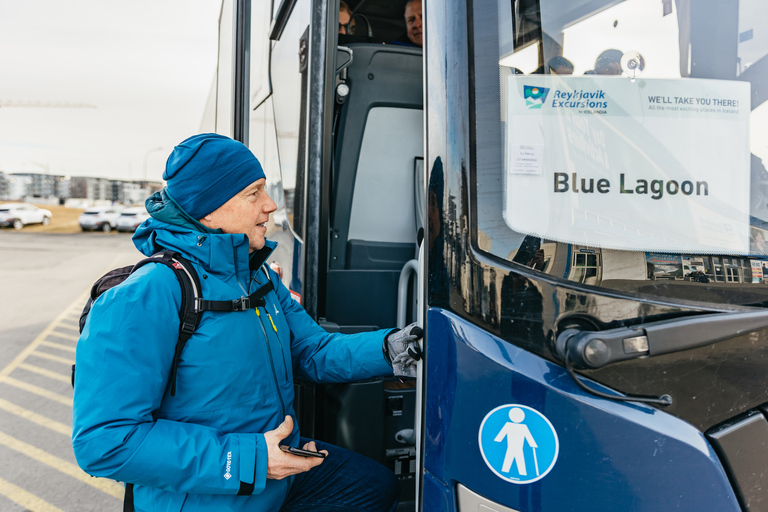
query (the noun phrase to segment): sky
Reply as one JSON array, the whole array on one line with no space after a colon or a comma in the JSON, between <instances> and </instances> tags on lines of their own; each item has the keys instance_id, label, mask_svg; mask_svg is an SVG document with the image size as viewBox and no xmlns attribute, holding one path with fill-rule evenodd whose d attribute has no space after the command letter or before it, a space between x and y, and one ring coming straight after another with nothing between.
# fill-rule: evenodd
<instances>
[{"instance_id":1,"label":"sky","mask_svg":"<svg viewBox=\"0 0 768 512\"><path fill-rule=\"evenodd\" d=\"M218 25L221 0L132 0L128 2L111 0L26 0L0 2L0 172L33 172L69 176L95 176L115 179L138 180L161 180L166 159L175 145L200 130L204 109L216 72ZM18 105L77 105L81 107L50 108L11 106Z\"/></svg>"}]
</instances>

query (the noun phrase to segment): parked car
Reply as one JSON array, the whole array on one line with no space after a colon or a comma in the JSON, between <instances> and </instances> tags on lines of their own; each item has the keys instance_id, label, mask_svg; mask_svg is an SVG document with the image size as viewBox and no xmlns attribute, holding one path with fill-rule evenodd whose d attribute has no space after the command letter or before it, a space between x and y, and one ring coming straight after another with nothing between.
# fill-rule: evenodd
<instances>
[{"instance_id":1,"label":"parked car","mask_svg":"<svg viewBox=\"0 0 768 512\"><path fill-rule=\"evenodd\" d=\"M38 224L49 225L53 214L48 210L26 203L7 203L0 205L0 226L11 226L18 230L22 229L24 225L31 224Z\"/></svg>"},{"instance_id":2,"label":"parked car","mask_svg":"<svg viewBox=\"0 0 768 512\"><path fill-rule=\"evenodd\" d=\"M79 223L82 230L87 231L99 230L101 231L108 232L117 227L117 221L122 211L122 207L114 206L100 206L86 209L79 218Z\"/></svg>"},{"instance_id":3,"label":"parked car","mask_svg":"<svg viewBox=\"0 0 768 512\"><path fill-rule=\"evenodd\" d=\"M144 207L133 207L131 208L127 208L122 212L117 221L117 230L121 232L132 232L147 219L150 217L147 211Z\"/></svg>"}]
</instances>

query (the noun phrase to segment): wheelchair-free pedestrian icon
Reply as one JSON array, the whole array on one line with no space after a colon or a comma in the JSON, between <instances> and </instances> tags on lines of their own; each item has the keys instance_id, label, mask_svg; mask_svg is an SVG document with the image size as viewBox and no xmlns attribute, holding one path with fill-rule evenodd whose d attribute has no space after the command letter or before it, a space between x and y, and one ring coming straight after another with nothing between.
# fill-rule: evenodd
<instances>
[{"instance_id":1,"label":"wheelchair-free pedestrian icon","mask_svg":"<svg viewBox=\"0 0 768 512\"><path fill-rule=\"evenodd\" d=\"M495 408L486 415L480 426L478 437L481 453L486 464L496 475L505 480L517 484L525 484L535 482L546 476L555 465L559 452L559 442L556 431L551 423L543 414L527 406L515 404L507 404Z\"/></svg>"}]
</instances>

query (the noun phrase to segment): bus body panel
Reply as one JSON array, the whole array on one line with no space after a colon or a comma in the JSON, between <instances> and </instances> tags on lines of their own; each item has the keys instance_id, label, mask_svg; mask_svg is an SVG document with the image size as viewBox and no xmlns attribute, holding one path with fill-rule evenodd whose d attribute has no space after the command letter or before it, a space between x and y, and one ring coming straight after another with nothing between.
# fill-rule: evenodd
<instances>
[{"instance_id":1,"label":"bus body panel","mask_svg":"<svg viewBox=\"0 0 768 512\"><path fill-rule=\"evenodd\" d=\"M425 472L447 491L455 481L494 502L517 510L590 512L624 510L643 511L672 510L699 510L736 511L740 509L723 467L702 433L688 423L647 405L617 403L591 396L579 388L562 367L514 346L443 309L430 308L427 319L430 339L427 353L425 435ZM485 462L479 444L478 433L486 415L497 407L509 404L525 406L540 412L552 423L559 441L559 454L550 472L540 480L525 484L512 483L497 476ZM532 474L531 451L525 451L528 472ZM425 493L437 492L437 485L424 485ZM425 496L423 500L440 502L442 498Z\"/></svg>"}]
</instances>

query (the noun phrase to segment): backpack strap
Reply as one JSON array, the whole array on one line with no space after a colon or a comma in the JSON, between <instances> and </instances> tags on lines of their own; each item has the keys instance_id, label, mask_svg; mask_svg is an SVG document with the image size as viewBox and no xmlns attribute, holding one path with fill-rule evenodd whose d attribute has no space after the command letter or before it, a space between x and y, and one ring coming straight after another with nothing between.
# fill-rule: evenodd
<instances>
[{"instance_id":1,"label":"backpack strap","mask_svg":"<svg viewBox=\"0 0 768 512\"><path fill-rule=\"evenodd\" d=\"M185 345L199 325L203 310L199 309L196 305L201 301L201 287L198 275L191 263L176 252L169 250L164 250L136 263L131 271L131 274L148 263L162 263L173 271L181 285L181 299L179 337L176 345L171 373L171 396L175 396L176 389L177 371L183 349Z\"/></svg>"},{"instance_id":2,"label":"backpack strap","mask_svg":"<svg viewBox=\"0 0 768 512\"><path fill-rule=\"evenodd\" d=\"M123 508L123 512L135 512L134 501L134 497L133 490L134 484L130 483L125 483L125 490Z\"/></svg>"},{"instance_id":3,"label":"backpack strap","mask_svg":"<svg viewBox=\"0 0 768 512\"><path fill-rule=\"evenodd\" d=\"M220 301L200 299L197 304L199 311L217 311L221 312L244 311L258 307L263 307L266 303L264 296L274 289L272 283L268 282L247 297L243 296L238 299Z\"/></svg>"},{"instance_id":4,"label":"backpack strap","mask_svg":"<svg viewBox=\"0 0 768 512\"><path fill-rule=\"evenodd\" d=\"M170 395L175 397L178 367L184 346L198 327L204 311L230 312L241 311L263 307L266 303L264 296L274 289L273 282L269 281L247 297L243 296L238 299L230 300L206 300L201 297L201 286L198 275L191 263L177 252L169 250L163 250L135 264L130 273L149 263L161 263L173 270L181 285L182 301L180 312L180 320L179 337L177 342L171 372Z\"/></svg>"}]
</instances>

